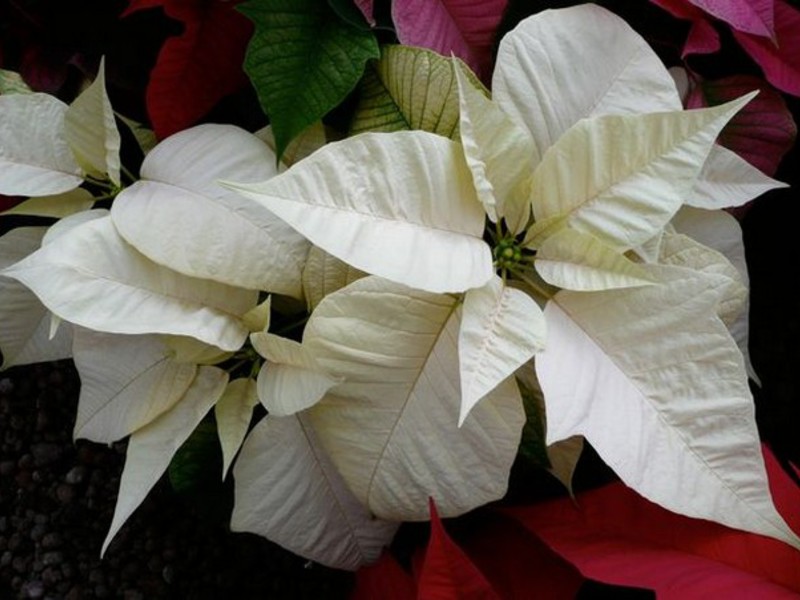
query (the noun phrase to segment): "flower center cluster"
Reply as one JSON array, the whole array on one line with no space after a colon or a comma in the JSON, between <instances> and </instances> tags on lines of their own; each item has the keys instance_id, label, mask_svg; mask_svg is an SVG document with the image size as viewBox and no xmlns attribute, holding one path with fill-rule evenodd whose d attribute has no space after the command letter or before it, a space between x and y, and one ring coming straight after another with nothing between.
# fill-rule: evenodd
<instances>
[{"instance_id":1,"label":"flower center cluster","mask_svg":"<svg viewBox=\"0 0 800 600\"><path fill-rule=\"evenodd\" d=\"M493 250L493 254L496 267L502 269L510 269L518 265L523 256L521 245L515 239L510 237L500 240Z\"/></svg>"}]
</instances>

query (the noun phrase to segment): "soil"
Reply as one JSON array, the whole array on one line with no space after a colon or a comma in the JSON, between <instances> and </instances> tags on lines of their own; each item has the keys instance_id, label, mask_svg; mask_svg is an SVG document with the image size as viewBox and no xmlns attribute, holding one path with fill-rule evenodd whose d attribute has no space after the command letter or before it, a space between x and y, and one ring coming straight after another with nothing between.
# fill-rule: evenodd
<instances>
[{"instance_id":1,"label":"soil","mask_svg":"<svg viewBox=\"0 0 800 600\"><path fill-rule=\"evenodd\" d=\"M65 362L16 368L0 375L0 599L30 598L78 600L98 598L122 598L126 600L232 598L345 598L352 583L352 575L310 563L257 536L226 531L225 526L201 514L191 503L173 492L165 476L114 539L102 561L99 553L113 514L124 457L125 442L108 447L84 441L73 442L71 435L80 384L72 364Z\"/></svg>"}]
</instances>

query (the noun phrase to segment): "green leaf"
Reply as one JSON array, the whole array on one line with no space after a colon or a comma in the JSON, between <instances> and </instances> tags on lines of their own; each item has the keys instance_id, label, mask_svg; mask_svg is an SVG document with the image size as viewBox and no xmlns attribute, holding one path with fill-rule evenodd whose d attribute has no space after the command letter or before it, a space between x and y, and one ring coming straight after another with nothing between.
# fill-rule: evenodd
<instances>
[{"instance_id":1,"label":"green leaf","mask_svg":"<svg viewBox=\"0 0 800 600\"><path fill-rule=\"evenodd\" d=\"M212 478L214 484L219 480L216 476L222 465L222 459L218 437L216 424L209 414L197 427L174 455L168 469L168 474L171 486L177 493L190 493L209 484Z\"/></svg>"},{"instance_id":2,"label":"green leaf","mask_svg":"<svg viewBox=\"0 0 800 600\"><path fill-rule=\"evenodd\" d=\"M327 0L327 3L342 21L359 30L368 31L370 27L363 14L352 0Z\"/></svg>"},{"instance_id":3,"label":"green leaf","mask_svg":"<svg viewBox=\"0 0 800 600\"><path fill-rule=\"evenodd\" d=\"M544 401L540 387L529 385L525 378L518 375L516 380L520 390L526 417L526 421L522 432L522 436L518 452L520 456L534 465L548 469L551 465L547 452L545 440L546 435L544 417Z\"/></svg>"},{"instance_id":4,"label":"green leaf","mask_svg":"<svg viewBox=\"0 0 800 600\"><path fill-rule=\"evenodd\" d=\"M359 30L342 21L325 0L250 0L237 8L255 24L255 31L248 47L244 67L258 94L261 105L271 120L279 158L293 138L336 106L352 91L363 74L366 61L380 56L377 40L372 32Z\"/></svg>"},{"instance_id":5,"label":"green leaf","mask_svg":"<svg viewBox=\"0 0 800 600\"><path fill-rule=\"evenodd\" d=\"M459 141L459 100L457 84L453 69L453 62L464 64L457 59L446 58L427 49L395 45L383 47L380 61L368 65L360 86L359 101L350 128L351 135L368 131L390 132L399 130L420 129ZM487 95L486 90L470 71L467 78L472 87Z\"/></svg>"}]
</instances>

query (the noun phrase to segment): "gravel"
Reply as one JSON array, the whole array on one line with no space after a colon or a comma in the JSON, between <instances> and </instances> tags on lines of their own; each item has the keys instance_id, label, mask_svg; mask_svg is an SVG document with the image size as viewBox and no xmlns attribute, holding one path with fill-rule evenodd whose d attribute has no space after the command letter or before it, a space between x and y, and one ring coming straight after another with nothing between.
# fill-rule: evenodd
<instances>
[{"instance_id":1,"label":"gravel","mask_svg":"<svg viewBox=\"0 0 800 600\"><path fill-rule=\"evenodd\" d=\"M112 518L124 457L124 442L107 447L71 438L79 387L77 375L69 362L15 368L0 374L0 598L82 600L96 598L119 598L130 600L169 598L346 598L352 583L352 575L310 563L257 536L230 532L204 516L173 492L166 480L161 481L118 534L102 561L98 555Z\"/></svg>"}]
</instances>

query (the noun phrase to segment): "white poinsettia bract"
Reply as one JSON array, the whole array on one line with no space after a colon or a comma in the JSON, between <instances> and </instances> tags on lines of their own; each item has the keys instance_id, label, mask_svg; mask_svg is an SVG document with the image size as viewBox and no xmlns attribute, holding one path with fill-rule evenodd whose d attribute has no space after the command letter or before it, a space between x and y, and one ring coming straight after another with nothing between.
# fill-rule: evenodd
<instances>
[{"instance_id":1,"label":"white poinsettia bract","mask_svg":"<svg viewBox=\"0 0 800 600\"><path fill-rule=\"evenodd\" d=\"M443 516L456 516L505 496L533 396L542 405L553 471L567 484L585 438L628 486L669 509L800 545L772 505L747 383L746 273L743 268L740 231L715 210L780 185L715 143L722 128L754 95L711 108L684 111L670 75L642 38L616 16L594 4L541 13L524 20L501 40L490 95L460 61L436 56L437 72L450 64L446 86L433 85L426 70L424 94L404 93L403 110L411 113L425 103L426 125L446 116L448 138L436 130L369 131L369 120L359 120L362 133L328 144L320 122L307 130L278 164L268 131L255 135L232 125L204 124L173 135L147 152L137 181L119 162L119 138L101 76L70 106L36 93L0 102L0 192L31 196L25 209L60 220L50 227L20 228L0 238L0 344L5 366L72 356L83 381L74 436L107 443L131 436L118 504L103 551L196 427L213 409L226 473L236 480L232 529L255 532L319 563L352 570L377 558L402 521L427 520L430 497ZM112 208L91 210L98 185ZM392 85L415 87L413 68Z\"/></svg>"}]
</instances>

